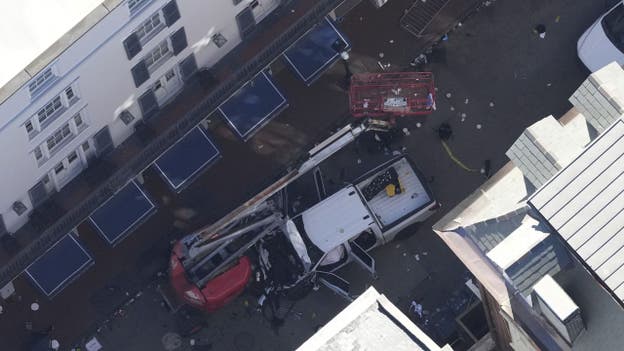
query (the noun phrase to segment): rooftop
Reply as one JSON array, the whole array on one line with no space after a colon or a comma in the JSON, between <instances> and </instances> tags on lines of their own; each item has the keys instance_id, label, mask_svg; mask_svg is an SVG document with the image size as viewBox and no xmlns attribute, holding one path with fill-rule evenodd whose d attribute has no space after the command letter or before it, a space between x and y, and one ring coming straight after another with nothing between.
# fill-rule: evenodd
<instances>
[{"instance_id":1,"label":"rooftop","mask_svg":"<svg viewBox=\"0 0 624 351\"><path fill-rule=\"evenodd\" d=\"M551 226L598 276L621 301L624 297L624 164L624 120L620 119L607 129L572 162L529 198L529 204L536 209Z\"/></svg>"},{"instance_id":2,"label":"rooftop","mask_svg":"<svg viewBox=\"0 0 624 351\"><path fill-rule=\"evenodd\" d=\"M20 35L4 35L0 40L0 50L4 53L3 64L0 70L0 102L5 99L50 63L63 51L109 11L104 6L103 11L94 11L104 0L23 0L0 2L0 33L20 33ZM94 15L91 21L82 22L92 11ZM113 3L120 3L118 1L107 1ZM63 41L63 37L69 39Z\"/></svg>"},{"instance_id":3,"label":"rooftop","mask_svg":"<svg viewBox=\"0 0 624 351\"><path fill-rule=\"evenodd\" d=\"M623 135L616 123L569 163L537 192L520 168L510 162L478 189L434 225L434 229L496 301L500 308L514 319L520 320L533 340L544 347L559 347L564 344L557 334L531 308L529 294L544 277L551 276L580 308L587 328L573 343L572 350L607 349L622 342L622 336L612 327L624 319L624 314L619 305L580 261L574 259L561 238L535 210L527 205L527 200L547 218L555 218L554 229L562 228L561 237L576 235L601 238L600 246L619 230L607 231L604 236L595 234L608 227L604 224L616 222L600 219L603 214L614 221L623 208L613 201L624 188L624 184L613 184L618 190L609 189L609 176L607 170L614 160L612 152L624 154L624 142L615 148L613 143ZM559 120L566 134L589 135L585 116L574 109ZM610 193L608 199L597 198L604 187ZM619 252L620 247L609 246L610 252Z\"/></svg>"},{"instance_id":4,"label":"rooftop","mask_svg":"<svg viewBox=\"0 0 624 351\"><path fill-rule=\"evenodd\" d=\"M356 350L367 351L392 349L398 351L452 350L449 346L439 347L421 330L415 325L384 296L371 287L342 311L296 350L303 351L339 351Z\"/></svg>"}]
</instances>

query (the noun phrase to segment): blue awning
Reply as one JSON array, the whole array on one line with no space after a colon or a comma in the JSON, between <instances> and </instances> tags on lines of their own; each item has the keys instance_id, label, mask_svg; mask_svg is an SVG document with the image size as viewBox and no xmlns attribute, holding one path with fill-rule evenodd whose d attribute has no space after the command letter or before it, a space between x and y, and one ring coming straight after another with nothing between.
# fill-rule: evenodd
<instances>
[{"instance_id":1,"label":"blue awning","mask_svg":"<svg viewBox=\"0 0 624 351\"><path fill-rule=\"evenodd\" d=\"M142 222L155 212L155 205L135 182L133 180L116 193L95 211L91 215L89 219L103 238L111 245L116 245Z\"/></svg>"},{"instance_id":2,"label":"blue awning","mask_svg":"<svg viewBox=\"0 0 624 351\"><path fill-rule=\"evenodd\" d=\"M326 19L316 26L307 34L300 39L284 53L284 57L287 62L295 72L307 85L310 85L341 56L337 48L341 51L348 51L351 47L347 38L340 32L329 18L324 18Z\"/></svg>"},{"instance_id":3,"label":"blue awning","mask_svg":"<svg viewBox=\"0 0 624 351\"><path fill-rule=\"evenodd\" d=\"M191 182L196 177L220 156L219 151L203 129L199 125L190 131L158 158L154 163L155 166L169 185L174 191L179 192Z\"/></svg>"},{"instance_id":4,"label":"blue awning","mask_svg":"<svg viewBox=\"0 0 624 351\"><path fill-rule=\"evenodd\" d=\"M219 108L220 111L228 123L238 136L247 141L255 132L271 120L271 119L288 106L286 99L270 78L265 72L261 72L249 82L226 100Z\"/></svg>"},{"instance_id":5,"label":"blue awning","mask_svg":"<svg viewBox=\"0 0 624 351\"><path fill-rule=\"evenodd\" d=\"M90 255L71 233L65 236L51 247L28 267L25 272L33 282L46 296L51 297L58 293L74 279L87 269L94 261Z\"/></svg>"}]
</instances>

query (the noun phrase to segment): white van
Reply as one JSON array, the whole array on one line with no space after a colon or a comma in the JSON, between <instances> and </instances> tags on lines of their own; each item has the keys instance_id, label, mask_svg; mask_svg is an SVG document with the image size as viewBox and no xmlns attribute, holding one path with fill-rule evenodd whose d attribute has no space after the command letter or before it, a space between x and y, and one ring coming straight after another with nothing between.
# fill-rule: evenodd
<instances>
[{"instance_id":1,"label":"white van","mask_svg":"<svg viewBox=\"0 0 624 351\"><path fill-rule=\"evenodd\" d=\"M599 18L579 39L577 45L577 51L580 59L591 72L595 72L611 62L615 61L624 66L624 3L620 2Z\"/></svg>"}]
</instances>

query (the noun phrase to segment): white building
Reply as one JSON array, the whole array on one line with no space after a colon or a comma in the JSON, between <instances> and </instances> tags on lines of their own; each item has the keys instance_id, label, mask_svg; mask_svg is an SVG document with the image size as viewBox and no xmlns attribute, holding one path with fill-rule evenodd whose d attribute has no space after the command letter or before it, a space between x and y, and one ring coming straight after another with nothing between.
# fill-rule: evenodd
<instances>
[{"instance_id":1,"label":"white building","mask_svg":"<svg viewBox=\"0 0 624 351\"><path fill-rule=\"evenodd\" d=\"M0 177L0 234L5 231L13 232L27 222L29 213L52 193L58 191L83 170L93 158L109 151L120 144L133 133L136 121L154 116L160 107L168 102L181 90L184 81L200 67L210 67L230 51L263 19L280 4L280 0L21 0L0 3L0 27L4 34L0 42L3 59L0 74L0 162L5 165Z\"/></svg>"}]
</instances>

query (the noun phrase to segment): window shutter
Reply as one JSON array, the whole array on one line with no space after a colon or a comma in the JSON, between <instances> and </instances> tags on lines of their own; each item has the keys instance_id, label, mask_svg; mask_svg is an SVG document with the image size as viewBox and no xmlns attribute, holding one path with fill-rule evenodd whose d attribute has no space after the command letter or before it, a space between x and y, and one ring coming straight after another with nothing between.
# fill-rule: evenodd
<instances>
[{"instance_id":1,"label":"window shutter","mask_svg":"<svg viewBox=\"0 0 624 351\"><path fill-rule=\"evenodd\" d=\"M174 23L180 18L180 14L176 3L175 0L171 1L165 5L162 9L166 25L170 26Z\"/></svg>"},{"instance_id":2,"label":"window shutter","mask_svg":"<svg viewBox=\"0 0 624 351\"><path fill-rule=\"evenodd\" d=\"M237 15L236 18L241 38L242 39L246 38L255 31L256 23L254 15L250 7L247 7Z\"/></svg>"},{"instance_id":3,"label":"window shutter","mask_svg":"<svg viewBox=\"0 0 624 351\"><path fill-rule=\"evenodd\" d=\"M143 60L141 61L135 65L131 70L134 81L137 88L150 77L150 75L147 67Z\"/></svg>"},{"instance_id":4,"label":"window shutter","mask_svg":"<svg viewBox=\"0 0 624 351\"><path fill-rule=\"evenodd\" d=\"M186 48L188 44L187 43L187 39L185 33L184 27L182 27L170 36L171 43L173 51L173 54L176 55Z\"/></svg>"},{"instance_id":5,"label":"window shutter","mask_svg":"<svg viewBox=\"0 0 624 351\"><path fill-rule=\"evenodd\" d=\"M142 48L142 46L137 35L133 33L125 39L123 43L128 59L130 60L140 52Z\"/></svg>"},{"instance_id":6,"label":"window shutter","mask_svg":"<svg viewBox=\"0 0 624 351\"><path fill-rule=\"evenodd\" d=\"M106 126L100 130L95 134L93 139L95 144L96 150L99 156L103 156L113 150L114 147L113 142L108 126Z\"/></svg>"},{"instance_id":7,"label":"window shutter","mask_svg":"<svg viewBox=\"0 0 624 351\"><path fill-rule=\"evenodd\" d=\"M188 57L181 61L179 65L180 69L181 76L184 81L187 81L198 69L196 60L194 54L192 54L188 56Z\"/></svg>"},{"instance_id":8,"label":"window shutter","mask_svg":"<svg viewBox=\"0 0 624 351\"><path fill-rule=\"evenodd\" d=\"M142 95L138 100L141 111L144 119L148 119L154 116L158 112L159 108L157 100L155 95L151 88Z\"/></svg>"}]
</instances>

